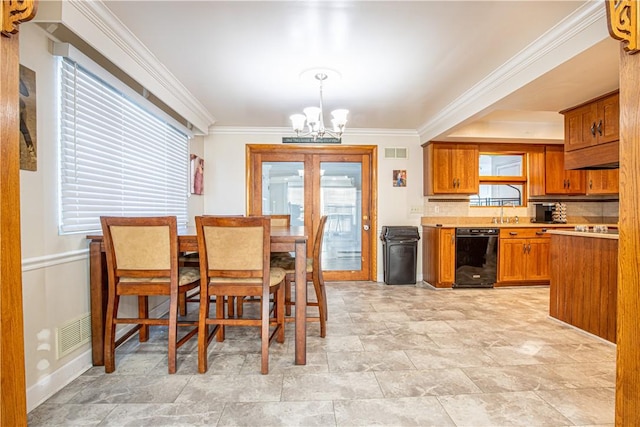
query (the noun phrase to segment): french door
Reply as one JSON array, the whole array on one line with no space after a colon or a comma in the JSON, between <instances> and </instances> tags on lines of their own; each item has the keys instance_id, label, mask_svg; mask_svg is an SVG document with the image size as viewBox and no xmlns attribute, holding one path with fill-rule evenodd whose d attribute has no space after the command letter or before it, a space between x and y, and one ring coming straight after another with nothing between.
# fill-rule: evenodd
<instances>
[{"instance_id":1,"label":"french door","mask_svg":"<svg viewBox=\"0 0 640 427\"><path fill-rule=\"evenodd\" d=\"M304 225L310 243L315 239L315 232L321 216L328 215L323 242L322 261L325 280L371 280L376 277L375 217L375 178L376 146L318 146L247 145L248 215L291 214L291 225ZM308 251L310 256L312 244L308 244Z\"/></svg>"}]
</instances>

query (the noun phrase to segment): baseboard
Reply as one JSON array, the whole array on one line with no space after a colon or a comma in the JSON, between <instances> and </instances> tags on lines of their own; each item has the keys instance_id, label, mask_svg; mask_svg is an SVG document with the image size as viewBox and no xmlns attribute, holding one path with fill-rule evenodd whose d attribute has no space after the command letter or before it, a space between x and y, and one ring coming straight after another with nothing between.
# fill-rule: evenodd
<instances>
[{"instance_id":1,"label":"baseboard","mask_svg":"<svg viewBox=\"0 0 640 427\"><path fill-rule=\"evenodd\" d=\"M40 378L37 383L27 388L27 413L34 409L88 370L93 366L91 348L81 353L81 354L51 373ZM167 314L169 309L168 299L149 311L151 317L158 317ZM130 327L124 328L115 335L117 340L135 325Z\"/></svg>"}]
</instances>

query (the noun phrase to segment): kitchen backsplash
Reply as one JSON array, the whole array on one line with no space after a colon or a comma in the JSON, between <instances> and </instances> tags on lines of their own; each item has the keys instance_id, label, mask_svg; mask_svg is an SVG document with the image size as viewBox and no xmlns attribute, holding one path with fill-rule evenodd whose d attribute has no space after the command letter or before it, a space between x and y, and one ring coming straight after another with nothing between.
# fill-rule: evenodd
<instances>
[{"instance_id":1,"label":"kitchen backsplash","mask_svg":"<svg viewBox=\"0 0 640 427\"><path fill-rule=\"evenodd\" d=\"M500 207L470 207L467 199L426 199L424 207L424 217L500 217ZM600 202L590 201L573 201L563 200L567 207L567 222L588 222L617 223L619 214L619 201L604 201ZM518 216L521 221L529 222L534 215L534 204L538 201L530 201L527 207L504 207L503 216L511 218Z\"/></svg>"}]
</instances>

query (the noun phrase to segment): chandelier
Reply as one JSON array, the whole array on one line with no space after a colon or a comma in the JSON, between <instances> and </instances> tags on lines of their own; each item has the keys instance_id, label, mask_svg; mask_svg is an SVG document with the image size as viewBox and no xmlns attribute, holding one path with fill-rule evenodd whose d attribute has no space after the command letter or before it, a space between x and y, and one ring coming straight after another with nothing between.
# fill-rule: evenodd
<instances>
[{"instance_id":1,"label":"chandelier","mask_svg":"<svg viewBox=\"0 0 640 427\"><path fill-rule=\"evenodd\" d=\"M308 107L303 110L304 114L294 114L290 116L293 129L298 137L309 137L316 141L325 137L340 139L345 129L348 111L347 109L336 109L331 112L333 129L327 129L324 124L323 109L323 82L329 78L328 73L320 71L316 73L314 77L319 83L319 107L314 106Z\"/></svg>"}]
</instances>

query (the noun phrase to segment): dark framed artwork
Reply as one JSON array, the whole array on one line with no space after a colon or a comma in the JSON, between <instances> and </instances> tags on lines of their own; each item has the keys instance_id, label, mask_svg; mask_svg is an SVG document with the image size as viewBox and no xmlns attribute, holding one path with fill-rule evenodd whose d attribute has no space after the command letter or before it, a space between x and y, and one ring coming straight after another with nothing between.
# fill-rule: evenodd
<instances>
[{"instance_id":1,"label":"dark framed artwork","mask_svg":"<svg viewBox=\"0 0 640 427\"><path fill-rule=\"evenodd\" d=\"M406 187L406 170L393 170L393 186L396 187Z\"/></svg>"},{"instance_id":2,"label":"dark framed artwork","mask_svg":"<svg viewBox=\"0 0 640 427\"><path fill-rule=\"evenodd\" d=\"M36 132L37 126L36 101L36 73L20 64L19 92L20 114L20 169L24 170L33 171L37 171L37 136Z\"/></svg>"},{"instance_id":3,"label":"dark framed artwork","mask_svg":"<svg viewBox=\"0 0 640 427\"><path fill-rule=\"evenodd\" d=\"M190 155L191 175L191 194L199 195L203 195L203 184L204 164L204 160L196 155L192 154Z\"/></svg>"}]
</instances>

